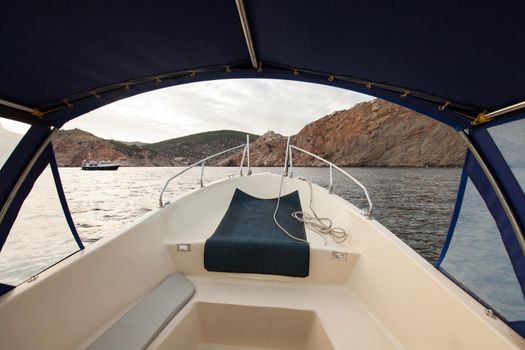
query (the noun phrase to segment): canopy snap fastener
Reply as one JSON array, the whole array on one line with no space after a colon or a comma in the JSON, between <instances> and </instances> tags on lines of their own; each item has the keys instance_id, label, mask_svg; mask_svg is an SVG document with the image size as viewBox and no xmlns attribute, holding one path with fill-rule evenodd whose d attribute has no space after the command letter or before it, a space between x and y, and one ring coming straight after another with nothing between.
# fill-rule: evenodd
<instances>
[{"instance_id":1,"label":"canopy snap fastener","mask_svg":"<svg viewBox=\"0 0 525 350\"><path fill-rule=\"evenodd\" d=\"M299 76L300 74L298 70L299 69L293 69L293 75L295 76Z\"/></svg>"},{"instance_id":2,"label":"canopy snap fastener","mask_svg":"<svg viewBox=\"0 0 525 350\"><path fill-rule=\"evenodd\" d=\"M40 111L36 108L34 108L31 112L31 114L38 117L42 117L44 114L44 113Z\"/></svg>"},{"instance_id":3,"label":"canopy snap fastener","mask_svg":"<svg viewBox=\"0 0 525 350\"><path fill-rule=\"evenodd\" d=\"M89 91L89 93L97 98L101 98L100 94L99 96L95 91Z\"/></svg>"},{"instance_id":4,"label":"canopy snap fastener","mask_svg":"<svg viewBox=\"0 0 525 350\"><path fill-rule=\"evenodd\" d=\"M367 83L366 86L367 89L372 89L372 83Z\"/></svg>"},{"instance_id":5,"label":"canopy snap fastener","mask_svg":"<svg viewBox=\"0 0 525 350\"><path fill-rule=\"evenodd\" d=\"M410 92L411 91L406 90L403 92L404 93L399 96L402 98L404 98L408 96Z\"/></svg>"},{"instance_id":6,"label":"canopy snap fastener","mask_svg":"<svg viewBox=\"0 0 525 350\"><path fill-rule=\"evenodd\" d=\"M438 109L442 111L446 109L445 108L451 103L448 101L446 101L444 105L438 107Z\"/></svg>"},{"instance_id":7,"label":"canopy snap fastener","mask_svg":"<svg viewBox=\"0 0 525 350\"><path fill-rule=\"evenodd\" d=\"M130 86L127 82L124 86L124 88L127 92L130 88Z\"/></svg>"},{"instance_id":8,"label":"canopy snap fastener","mask_svg":"<svg viewBox=\"0 0 525 350\"><path fill-rule=\"evenodd\" d=\"M262 62L259 62L259 65L257 71L258 73L262 73L263 71L262 66Z\"/></svg>"},{"instance_id":9,"label":"canopy snap fastener","mask_svg":"<svg viewBox=\"0 0 525 350\"><path fill-rule=\"evenodd\" d=\"M333 75L329 75L328 77L328 81L334 81L334 76Z\"/></svg>"},{"instance_id":10,"label":"canopy snap fastener","mask_svg":"<svg viewBox=\"0 0 525 350\"><path fill-rule=\"evenodd\" d=\"M492 120L492 118L486 116L486 112L482 112L478 114L478 116L470 123L473 125L477 125L481 124L486 123Z\"/></svg>"},{"instance_id":11,"label":"canopy snap fastener","mask_svg":"<svg viewBox=\"0 0 525 350\"><path fill-rule=\"evenodd\" d=\"M190 77L195 77L196 76L196 72L194 71L192 71L190 75Z\"/></svg>"},{"instance_id":12,"label":"canopy snap fastener","mask_svg":"<svg viewBox=\"0 0 525 350\"><path fill-rule=\"evenodd\" d=\"M64 99L63 101L66 105L68 108L72 108L73 106L73 104L69 103L67 99Z\"/></svg>"},{"instance_id":13,"label":"canopy snap fastener","mask_svg":"<svg viewBox=\"0 0 525 350\"><path fill-rule=\"evenodd\" d=\"M34 275L30 277L27 281L27 283L30 283L36 281L38 279L38 275Z\"/></svg>"},{"instance_id":14,"label":"canopy snap fastener","mask_svg":"<svg viewBox=\"0 0 525 350\"><path fill-rule=\"evenodd\" d=\"M485 310L485 314L489 317L493 319L497 319L496 315L495 315L493 310L489 308Z\"/></svg>"},{"instance_id":15,"label":"canopy snap fastener","mask_svg":"<svg viewBox=\"0 0 525 350\"><path fill-rule=\"evenodd\" d=\"M228 64L226 67L226 72L229 73L231 72L231 68Z\"/></svg>"},{"instance_id":16,"label":"canopy snap fastener","mask_svg":"<svg viewBox=\"0 0 525 350\"><path fill-rule=\"evenodd\" d=\"M162 81L159 76L155 76L154 79L155 77L155 81L159 83L162 82Z\"/></svg>"}]
</instances>

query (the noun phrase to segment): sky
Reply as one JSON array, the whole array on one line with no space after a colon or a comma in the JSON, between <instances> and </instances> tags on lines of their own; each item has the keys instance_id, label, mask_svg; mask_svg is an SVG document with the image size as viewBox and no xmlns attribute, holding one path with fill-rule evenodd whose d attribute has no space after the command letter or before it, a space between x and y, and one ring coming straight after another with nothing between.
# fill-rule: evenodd
<instances>
[{"instance_id":1,"label":"sky","mask_svg":"<svg viewBox=\"0 0 525 350\"><path fill-rule=\"evenodd\" d=\"M285 135L293 135L308 123L334 111L350 108L357 103L372 99L372 97L346 90L316 84L279 80L255 79L234 79L192 83L158 90L125 99L97 109L65 124L64 129L80 128L103 138L125 141L156 142L168 139L206 131L227 129L262 134L270 130ZM20 132L15 123L7 123L3 121L2 125L7 129Z\"/></svg>"}]
</instances>

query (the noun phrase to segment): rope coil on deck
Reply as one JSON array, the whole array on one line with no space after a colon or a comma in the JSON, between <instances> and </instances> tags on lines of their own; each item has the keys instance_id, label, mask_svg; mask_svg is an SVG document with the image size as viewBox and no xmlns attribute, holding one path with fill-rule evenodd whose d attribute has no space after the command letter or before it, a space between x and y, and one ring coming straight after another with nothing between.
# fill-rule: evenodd
<instances>
[{"instance_id":1,"label":"rope coil on deck","mask_svg":"<svg viewBox=\"0 0 525 350\"><path fill-rule=\"evenodd\" d=\"M319 234L324 241L324 246L328 243L325 236L331 236L334 241L339 244L345 242L348 237L348 233L341 227L332 227L333 223L330 218L322 217L318 217L313 208L313 190L311 182L308 181L310 192L310 199L309 206L312 214L302 211L296 211L291 214L292 217L302 223L311 230L316 233ZM279 193L276 206L273 217L275 223L287 236L295 240L310 244L308 241L293 236L283 227L278 223L276 216L279 208L280 200L282 193L282 186L285 175L281 176Z\"/></svg>"}]
</instances>

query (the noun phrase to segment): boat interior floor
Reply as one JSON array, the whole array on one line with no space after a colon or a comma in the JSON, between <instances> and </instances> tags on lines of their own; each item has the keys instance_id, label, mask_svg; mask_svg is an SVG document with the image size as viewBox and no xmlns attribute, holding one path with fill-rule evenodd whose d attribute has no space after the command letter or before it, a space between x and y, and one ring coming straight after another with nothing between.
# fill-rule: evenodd
<instances>
[{"instance_id":1,"label":"boat interior floor","mask_svg":"<svg viewBox=\"0 0 525 350\"><path fill-rule=\"evenodd\" d=\"M211 278L203 276L189 276L189 280L194 284L196 291L192 299L172 320L152 343L149 349L379 349L402 349L397 342L350 290L344 286L332 285L300 285L284 281L272 281L231 277Z\"/></svg>"}]
</instances>

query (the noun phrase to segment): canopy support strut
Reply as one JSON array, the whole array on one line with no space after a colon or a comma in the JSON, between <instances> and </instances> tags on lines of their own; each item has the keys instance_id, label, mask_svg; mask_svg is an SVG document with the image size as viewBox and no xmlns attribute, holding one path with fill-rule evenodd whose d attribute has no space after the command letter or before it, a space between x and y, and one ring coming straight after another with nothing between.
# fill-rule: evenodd
<instances>
[{"instance_id":1,"label":"canopy support strut","mask_svg":"<svg viewBox=\"0 0 525 350\"><path fill-rule=\"evenodd\" d=\"M4 106L16 111L28 112L30 114L34 117L34 116L39 117L39 118L43 116L43 112L42 114L37 108L32 108L13 102L2 99L0 99L0 107L4 107Z\"/></svg>"},{"instance_id":2,"label":"canopy support strut","mask_svg":"<svg viewBox=\"0 0 525 350\"><path fill-rule=\"evenodd\" d=\"M245 38L249 53L252 65L256 70L258 67L257 59L253 42L249 25L246 11L243 0L236 0L236 4L238 9L239 15L241 22Z\"/></svg>"},{"instance_id":3,"label":"canopy support strut","mask_svg":"<svg viewBox=\"0 0 525 350\"><path fill-rule=\"evenodd\" d=\"M525 108L525 100L521 102L517 103L486 114L485 113L485 117L490 118L492 118L506 114Z\"/></svg>"},{"instance_id":4,"label":"canopy support strut","mask_svg":"<svg viewBox=\"0 0 525 350\"><path fill-rule=\"evenodd\" d=\"M16 103L1 99L0 100L0 104L6 106L19 110L31 113L33 112L33 109Z\"/></svg>"},{"instance_id":5,"label":"canopy support strut","mask_svg":"<svg viewBox=\"0 0 525 350\"><path fill-rule=\"evenodd\" d=\"M18 178L15 184L0 211L0 224L3 221L11 205L23 184L33 167L52 140L55 135L58 132L59 128L53 128L47 137L44 141L39 147L27 165L22 173Z\"/></svg>"}]
</instances>

